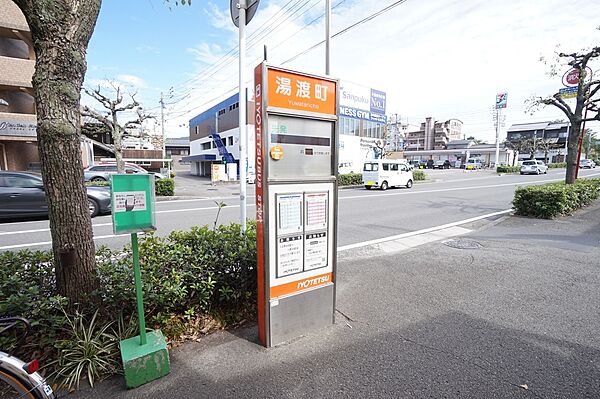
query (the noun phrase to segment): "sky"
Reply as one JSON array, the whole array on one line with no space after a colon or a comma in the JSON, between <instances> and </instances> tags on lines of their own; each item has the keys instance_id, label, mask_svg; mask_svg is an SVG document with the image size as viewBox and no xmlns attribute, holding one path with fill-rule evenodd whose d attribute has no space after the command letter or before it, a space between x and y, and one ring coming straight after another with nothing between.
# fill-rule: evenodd
<instances>
[{"instance_id":1,"label":"sky","mask_svg":"<svg viewBox=\"0 0 600 399\"><path fill-rule=\"evenodd\" d=\"M572 52L600 45L600 0L404 0L332 0L331 76L387 92L387 116L397 115L402 122L418 125L429 115L441 121L456 117L464 122L463 133L492 143L495 138L492 110L497 92L508 92L508 99L502 135L511 124L567 118L559 109L547 107L532 114L527 111L526 100L534 95L545 96L555 93L562 86L561 79L568 66L558 64L555 77L550 74L557 51ZM229 15L229 1L218 0L210 1L193 0L191 7L155 0L104 0L88 50L88 68L85 85L108 91L107 80L120 85L135 97L147 111L158 117L149 130L160 134L160 99L163 92L165 107L165 130L168 137L188 136L188 120L212 105L236 92L238 85L238 32ZM296 70L320 74L325 72L325 44L304 52L324 40L324 0L261 0L256 14L247 28L246 76L251 80L253 69L263 58L265 44L269 63ZM396 4L370 20L352 26L392 4ZM94 101L82 93L82 103L95 106ZM590 127L600 132L600 123L591 123ZM600 61L592 66L600 75Z\"/></svg>"}]
</instances>

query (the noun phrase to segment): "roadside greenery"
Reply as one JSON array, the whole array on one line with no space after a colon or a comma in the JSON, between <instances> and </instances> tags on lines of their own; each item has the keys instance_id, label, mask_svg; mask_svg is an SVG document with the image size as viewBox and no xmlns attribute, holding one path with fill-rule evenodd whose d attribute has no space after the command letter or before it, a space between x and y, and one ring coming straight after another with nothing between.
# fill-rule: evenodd
<instances>
[{"instance_id":1,"label":"roadside greenery","mask_svg":"<svg viewBox=\"0 0 600 399\"><path fill-rule=\"evenodd\" d=\"M46 367L44 371L56 383L68 389L76 389L82 376L92 383L103 377L120 371L118 341L138 334L137 327L135 289L133 280L131 248L127 246L116 251L102 246L96 253L97 269L100 285L86 300L69 309L66 299L57 294L51 251L0 252L0 314L26 317L33 323L25 343L17 346L18 334L0 337L0 347L26 359L36 356ZM222 225L213 230L206 226L193 228L189 231L175 231L165 238L149 234L141 236L139 248L143 282L146 321L149 327L161 329L171 344L186 339L194 339L215 329L237 325L256 318L256 224L249 221L246 236L241 236L239 224Z\"/></svg>"},{"instance_id":2,"label":"roadside greenery","mask_svg":"<svg viewBox=\"0 0 600 399\"><path fill-rule=\"evenodd\" d=\"M498 173L519 173L520 171L520 166L497 166L496 171Z\"/></svg>"},{"instance_id":3,"label":"roadside greenery","mask_svg":"<svg viewBox=\"0 0 600 399\"><path fill-rule=\"evenodd\" d=\"M416 181L421 181L426 180L426 175L424 171L422 170L413 170L413 179Z\"/></svg>"},{"instance_id":4,"label":"roadside greenery","mask_svg":"<svg viewBox=\"0 0 600 399\"><path fill-rule=\"evenodd\" d=\"M600 179L579 179L575 184L555 183L522 187L518 187L515 193L513 204L516 214L526 216L538 218L551 219L563 215L567 215L582 207L586 206L599 197L600 183Z\"/></svg>"},{"instance_id":5,"label":"roadside greenery","mask_svg":"<svg viewBox=\"0 0 600 399\"><path fill-rule=\"evenodd\" d=\"M566 162L560 162L556 163L549 163L548 166L550 168L566 168Z\"/></svg>"},{"instance_id":6,"label":"roadside greenery","mask_svg":"<svg viewBox=\"0 0 600 399\"><path fill-rule=\"evenodd\" d=\"M357 185L357 186L362 184L362 174L358 173L349 173L347 174L339 174L338 177L338 182L339 186L353 186Z\"/></svg>"},{"instance_id":7,"label":"roadside greenery","mask_svg":"<svg viewBox=\"0 0 600 399\"><path fill-rule=\"evenodd\" d=\"M155 185L155 192L157 196L173 196L175 187L174 179L170 178L162 178L164 179L160 179L156 180Z\"/></svg>"},{"instance_id":8,"label":"roadside greenery","mask_svg":"<svg viewBox=\"0 0 600 399\"><path fill-rule=\"evenodd\" d=\"M155 181L155 194L158 196L174 196L174 190L175 186L174 179L168 178L170 179L165 178L159 179ZM106 181L90 181L85 183L87 187L88 186L110 186L110 182Z\"/></svg>"}]
</instances>

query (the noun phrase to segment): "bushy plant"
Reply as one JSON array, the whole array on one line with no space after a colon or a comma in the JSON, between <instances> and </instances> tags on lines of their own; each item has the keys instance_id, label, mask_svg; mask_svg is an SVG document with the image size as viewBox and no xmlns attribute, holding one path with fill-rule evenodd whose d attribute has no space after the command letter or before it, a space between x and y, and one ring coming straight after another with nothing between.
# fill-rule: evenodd
<instances>
[{"instance_id":1,"label":"bushy plant","mask_svg":"<svg viewBox=\"0 0 600 399\"><path fill-rule=\"evenodd\" d=\"M350 173L346 174L339 174L338 177L338 182L339 186L346 186L361 185L362 183L362 174L358 173Z\"/></svg>"},{"instance_id":2,"label":"bushy plant","mask_svg":"<svg viewBox=\"0 0 600 399\"><path fill-rule=\"evenodd\" d=\"M172 196L174 195L175 185L174 180L171 178L162 178L164 179L159 179L155 181L155 192L157 196Z\"/></svg>"},{"instance_id":3,"label":"bushy plant","mask_svg":"<svg viewBox=\"0 0 600 399\"><path fill-rule=\"evenodd\" d=\"M548 166L550 168L566 168L566 162L561 162L557 163L549 163Z\"/></svg>"},{"instance_id":4,"label":"bushy plant","mask_svg":"<svg viewBox=\"0 0 600 399\"><path fill-rule=\"evenodd\" d=\"M96 255L100 288L91 294L86 302L78 304L76 309L66 307L66 299L56 295L56 290L51 251L0 252L0 315L23 316L31 321L32 328L24 345L16 346L16 335L0 337L0 347L26 360L36 356L53 370L55 381L69 388L76 387L80 376L91 376L91 382L107 374L118 372L113 360L118 358L118 347L112 344L137 333L136 298L132 266L131 247L115 250L104 247L99 248ZM141 237L139 247L146 319L149 327L160 328L169 340L177 340L189 335L199 335L217 327L233 325L244 320L252 320L256 313L256 222L248 221L246 235L241 235L239 224L222 225L213 230L206 226L193 228L189 231L175 231L165 238L149 234Z\"/></svg>"},{"instance_id":5,"label":"bushy plant","mask_svg":"<svg viewBox=\"0 0 600 399\"><path fill-rule=\"evenodd\" d=\"M413 179L416 181L421 181L426 180L426 175L424 171L422 170L413 170Z\"/></svg>"},{"instance_id":6,"label":"bushy plant","mask_svg":"<svg viewBox=\"0 0 600 399\"><path fill-rule=\"evenodd\" d=\"M110 182L109 181L99 180L97 181L89 181L85 182L85 185L88 186L95 186L93 187L102 186L110 186Z\"/></svg>"},{"instance_id":7,"label":"bushy plant","mask_svg":"<svg viewBox=\"0 0 600 399\"><path fill-rule=\"evenodd\" d=\"M586 179L584 180L579 180L574 184L567 185L563 183L553 183L535 186L519 187L515 192L513 203L516 214L531 217L550 219L563 215L569 214L582 207L586 206L599 197L600 179Z\"/></svg>"},{"instance_id":8,"label":"bushy plant","mask_svg":"<svg viewBox=\"0 0 600 399\"><path fill-rule=\"evenodd\" d=\"M497 166L496 171L498 173L519 173L520 171L520 166L504 166L500 165L502 166Z\"/></svg>"}]
</instances>

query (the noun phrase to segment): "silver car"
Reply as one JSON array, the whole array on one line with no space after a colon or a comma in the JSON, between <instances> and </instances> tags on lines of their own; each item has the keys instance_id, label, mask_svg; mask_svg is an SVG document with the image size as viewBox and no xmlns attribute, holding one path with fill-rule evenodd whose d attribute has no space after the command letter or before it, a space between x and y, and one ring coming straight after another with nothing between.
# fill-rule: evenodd
<instances>
[{"instance_id":1,"label":"silver car","mask_svg":"<svg viewBox=\"0 0 600 399\"><path fill-rule=\"evenodd\" d=\"M117 169L116 164L101 164L90 166L84 170L84 177L85 181L110 181L110 175L117 173ZM154 175L156 179L160 179L164 177L161 173L149 172L142 168L136 165L131 165L125 164L125 173L130 174L145 173L149 173Z\"/></svg>"},{"instance_id":2,"label":"silver car","mask_svg":"<svg viewBox=\"0 0 600 399\"><path fill-rule=\"evenodd\" d=\"M595 162L589 159L581 159L579 164L579 168L583 168L582 169L586 168L591 169L591 168L595 168L596 166Z\"/></svg>"},{"instance_id":3,"label":"silver car","mask_svg":"<svg viewBox=\"0 0 600 399\"><path fill-rule=\"evenodd\" d=\"M542 161L536 160L527 160L522 163L520 170L520 175L529 174L536 174L538 175L543 173L546 174L549 167Z\"/></svg>"}]
</instances>

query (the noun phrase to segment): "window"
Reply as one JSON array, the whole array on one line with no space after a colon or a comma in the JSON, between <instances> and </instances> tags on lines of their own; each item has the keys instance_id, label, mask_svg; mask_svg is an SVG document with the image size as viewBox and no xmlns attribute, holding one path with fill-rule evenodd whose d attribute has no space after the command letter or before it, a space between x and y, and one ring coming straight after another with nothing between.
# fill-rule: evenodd
<instances>
[{"instance_id":1,"label":"window","mask_svg":"<svg viewBox=\"0 0 600 399\"><path fill-rule=\"evenodd\" d=\"M94 166L89 169L92 171L106 171L107 167L108 166Z\"/></svg>"},{"instance_id":2,"label":"window","mask_svg":"<svg viewBox=\"0 0 600 399\"><path fill-rule=\"evenodd\" d=\"M525 161L521 164L526 165L535 165L536 163L536 161Z\"/></svg>"},{"instance_id":3,"label":"window","mask_svg":"<svg viewBox=\"0 0 600 399\"><path fill-rule=\"evenodd\" d=\"M379 167L380 166L376 163L365 163L364 166L364 171L378 171Z\"/></svg>"},{"instance_id":4,"label":"window","mask_svg":"<svg viewBox=\"0 0 600 399\"><path fill-rule=\"evenodd\" d=\"M220 116L224 114L225 114L226 110L224 109L222 109L218 111L218 115Z\"/></svg>"},{"instance_id":5,"label":"window","mask_svg":"<svg viewBox=\"0 0 600 399\"><path fill-rule=\"evenodd\" d=\"M384 171L386 171L390 170L389 166L390 166L389 164L385 163L383 163L382 166Z\"/></svg>"},{"instance_id":6,"label":"window","mask_svg":"<svg viewBox=\"0 0 600 399\"><path fill-rule=\"evenodd\" d=\"M207 142L202 144L202 150L207 150L211 148L211 142Z\"/></svg>"},{"instance_id":7,"label":"window","mask_svg":"<svg viewBox=\"0 0 600 399\"><path fill-rule=\"evenodd\" d=\"M233 146L234 144L234 138L233 136L229 136L227 139L228 144L226 145L230 146Z\"/></svg>"},{"instance_id":8,"label":"window","mask_svg":"<svg viewBox=\"0 0 600 399\"><path fill-rule=\"evenodd\" d=\"M390 170L393 171L398 171L399 165L397 164L390 164Z\"/></svg>"},{"instance_id":9,"label":"window","mask_svg":"<svg viewBox=\"0 0 600 399\"><path fill-rule=\"evenodd\" d=\"M9 175L4 177L4 183L6 187L25 188L36 188L42 185L42 181L22 176L13 176Z\"/></svg>"}]
</instances>

